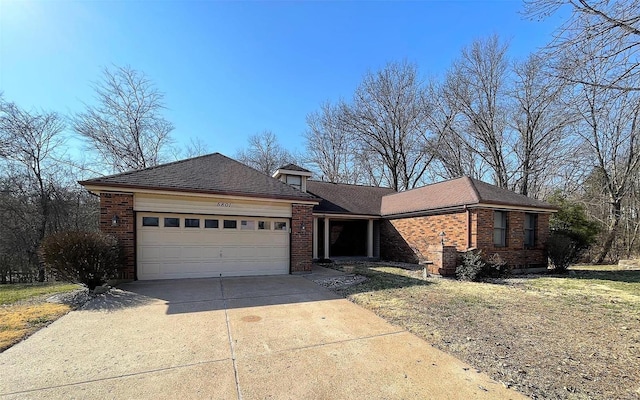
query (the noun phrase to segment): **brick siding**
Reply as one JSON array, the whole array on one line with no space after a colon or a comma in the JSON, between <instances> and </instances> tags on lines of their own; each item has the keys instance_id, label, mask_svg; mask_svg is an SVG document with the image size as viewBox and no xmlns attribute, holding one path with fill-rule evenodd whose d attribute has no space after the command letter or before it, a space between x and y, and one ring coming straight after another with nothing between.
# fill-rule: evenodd
<instances>
[{"instance_id":1,"label":"brick siding","mask_svg":"<svg viewBox=\"0 0 640 400\"><path fill-rule=\"evenodd\" d=\"M473 209L466 212L406 218L381 221L381 259L412 263L430 262L429 272L446 275L455 273L455 267L451 267L454 257L454 249L460 252L472 248L482 250L485 259L497 254L513 268L524 268L530 266L547 266L546 242L549 236L549 214L538 214L537 240L534 248L524 248L524 227L525 211L508 211L507 234L507 247L498 247L493 244L494 209ZM444 250L441 244L440 232L445 232Z\"/></svg>"},{"instance_id":2,"label":"brick siding","mask_svg":"<svg viewBox=\"0 0 640 400\"><path fill-rule=\"evenodd\" d=\"M292 204L291 241L291 259L290 272L293 274L310 273L312 266L312 253L313 243L312 239L313 231L313 224L312 205Z\"/></svg>"},{"instance_id":3,"label":"brick siding","mask_svg":"<svg viewBox=\"0 0 640 400\"><path fill-rule=\"evenodd\" d=\"M547 267L547 256L546 245L549 235L549 222L550 214L538 214L538 223L537 236L535 246L529 248L525 248L524 243L524 226L525 212L521 211L507 211L507 235L505 247L495 246L493 242L493 210L485 209L477 209L478 217L477 235L478 239L477 248L482 250L484 258L488 258L496 254L504 261L513 268L517 269L532 266Z\"/></svg>"},{"instance_id":4,"label":"brick siding","mask_svg":"<svg viewBox=\"0 0 640 400\"><path fill-rule=\"evenodd\" d=\"M124 264L120 274L120 279L135 279L135 216L133 208L134 202L134 194L122 193L104 192L100 194L100 215L99 225L102 232L115 236L123 248L124 252ZM119 220L116 226L112 226L112 219L115 214Z\"/></svg>"}]
</instances>

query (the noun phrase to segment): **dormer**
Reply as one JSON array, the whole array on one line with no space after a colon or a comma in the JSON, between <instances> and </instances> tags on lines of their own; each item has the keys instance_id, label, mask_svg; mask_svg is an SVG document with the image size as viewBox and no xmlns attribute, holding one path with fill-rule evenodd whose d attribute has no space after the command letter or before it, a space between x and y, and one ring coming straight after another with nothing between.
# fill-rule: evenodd
<instances>
[{"instance_id":1,"label":"dormer","mask_svg":"<svg viewBox=\"0 0 640 400\"><path fill-rule=\"evenodd\" d=\"M277 179L294 187L303 192L306 192L306 180L312 176L311 172L303 168L293 164L288 164L281 167L276 170L276 171L272 176Z\"/></svg>"}]
</instances>

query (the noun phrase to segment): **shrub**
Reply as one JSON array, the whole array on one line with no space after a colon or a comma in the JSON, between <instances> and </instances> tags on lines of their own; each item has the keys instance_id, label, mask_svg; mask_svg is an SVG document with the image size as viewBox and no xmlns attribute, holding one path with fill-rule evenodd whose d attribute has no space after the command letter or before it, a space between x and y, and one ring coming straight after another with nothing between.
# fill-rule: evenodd
<instances>
[{"instance_id":1,"label":"shrub","mask_svg":"<svg viewBox=\"0 0 640 400\"><path fill-rule=\"evenodd\" d=\"M112 236L97 232L68 231L58 233L45 238L41 246L41 253L43 260L50 268L58 279L74 283L80 283L92 290L106 282L106 280L116 277L118 268L122 265L122 252L117 240Z\"/></svg>"},{"instance_id":2,"label":"shrub","mask_svg":"<svg viewBox=\"0 0 640 400\"><path fill-rule=\"evenodd\" d=\"M507 276L511 274L511 267L507 263L498 253L494 253L486 262L486 266L482 273L483 276L498 277L502 277Z\"/></svg>"},{"instance_id":3,"label":"shrub","mask_svg":"<svg viewBox=\"0 0 640 400\"><path fill-rule=\"evenodd\" d=\"M486 264L482 258L482 251L467 251L462 255L460 264L456 268L456 276L458 280L476 281L481 278L483 270L486 269Z\"/></svg>"},{"instance_id":4,"label":"shrub","mask_svg":"<svg viewBox=\"0 0 640 400\"><path fill-rule=\"evenodd\" d=\"M556 272L565 272L570 264L577 262L585 251L595 242L601 228L599 223L589 218L583 205L569 200L557 192L547 200L558 207L558 212L551 217L550 224L551 231L547 246L549 259Z\"/></svg>"},{"instance_id":5,"label":"shrub","mask_svg":"<svg viewBox=\"0 0 640 400\"><path fill-rule=\"evenodd\" d=\"M551 231L547 245L548 255L550 261L555 271L561 273L566 271L570 264L577 262L584 250L588 248L589 244L584 241L580 236L580 235L570 230L561 229Z\"/></svg>"},{"instance_id":6,"label":"shrub","mask_svg":"<svg viewBox=\"0 0 640 400\"><path fill-rule=\"evenodd\" d=\"M456 268L456 276L458 280L474 281L478 281L486 277L503 277L509 275L511 272L511 267L504 261L500 255L496 253L485 260L482 256L482 250L476 251L466 251L461 257L460 263Z\"/></svg>"}]
</instances>

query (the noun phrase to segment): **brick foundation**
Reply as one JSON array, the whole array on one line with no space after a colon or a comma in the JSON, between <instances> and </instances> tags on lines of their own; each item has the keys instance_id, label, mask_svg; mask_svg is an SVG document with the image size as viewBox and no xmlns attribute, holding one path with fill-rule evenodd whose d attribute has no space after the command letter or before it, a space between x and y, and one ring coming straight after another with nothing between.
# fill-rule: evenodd
<instances>
[{"instance_id":1,"label":"brick foundation","mask_svg":"<svg viewBox=\"0 0 640 400\"><path fill-rule=\"evenodd\" d=\"M299 274L310 273L312 269L313 233L313 224L312 205L298 204L292 204L291 237L291 257L290 270L291 274Z\"/></svg>"},{"instance_id":2,"label":"brick foundation","mask_svg":"<svg viewBox=\"0 0 640 400\"><path fill-rule=\"evenodd\" d=\"M104 192L100 194L100 214L99 225L102 232L115 236L123 248L124 252L124 264L120 274L120 279L135 279L135 215L133 210L134 200L133 194L123 193ZM115 214L118 218L118 224L113 227L112 219Z\"/></svg>"}]
</instances>

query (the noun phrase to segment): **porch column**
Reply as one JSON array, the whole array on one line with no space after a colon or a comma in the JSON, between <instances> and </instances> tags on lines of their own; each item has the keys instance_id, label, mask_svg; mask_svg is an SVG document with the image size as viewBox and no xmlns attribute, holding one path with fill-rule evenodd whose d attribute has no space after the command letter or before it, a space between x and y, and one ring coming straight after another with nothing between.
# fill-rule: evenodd
<instances>
[{"instance_id":1,"label":"porch column","mask_svg":"<svg viewBox=\"0 0 640 400\"><path fill-rule=\"evenodd\" d=\"M325 216L324 221L324 253L323 258L328 260L330 256L329 252L330 242L330 239L329 218Z\"/></svg>"},{"instance_id":2,"label":"porch column","mask_svg":"<svg viewBox=\"0 0 640 400\"><path fill-rule=\"evenodd\" d=\"M318 218L314 216L313 221L313 240L312 255L313 259L318 259Z\"/></svg>"},{"instance_id":3,"label":"porch column","mask_svg":"<svg viewBox=\"0 0 640 400\"><path fill-rule=\"evenodd\" d=\"M374 246L373 223L373 219L369 219L368 221L367 228L367 257L369 258L373 258L374 254Z\"/></svg>"}]
</instances>

